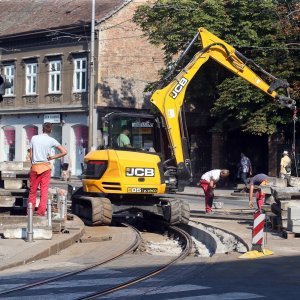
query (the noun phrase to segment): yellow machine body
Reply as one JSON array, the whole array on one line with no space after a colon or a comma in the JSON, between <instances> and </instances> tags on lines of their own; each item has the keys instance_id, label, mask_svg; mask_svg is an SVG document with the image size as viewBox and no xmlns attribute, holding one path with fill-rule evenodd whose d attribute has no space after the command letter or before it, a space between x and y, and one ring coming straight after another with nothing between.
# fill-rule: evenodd
<instances>
[{"instance_id":1,"label":"yellow machine body","mask_svg":"<svg viewBox=\"0 0 300 300\"><path fill-rule=\"evenodd\" d=\"M84 192L111 194L164 194L166 189L166 184L162 182L161 170L159 169L160 159L158 155L154 153L143 153L119 150L109 150L96 150L89 153L85 158L85 162L87 163L95 161L103 161L107 162L107 167L100 179L82 179Z\"/></svg>"}]
</instances>

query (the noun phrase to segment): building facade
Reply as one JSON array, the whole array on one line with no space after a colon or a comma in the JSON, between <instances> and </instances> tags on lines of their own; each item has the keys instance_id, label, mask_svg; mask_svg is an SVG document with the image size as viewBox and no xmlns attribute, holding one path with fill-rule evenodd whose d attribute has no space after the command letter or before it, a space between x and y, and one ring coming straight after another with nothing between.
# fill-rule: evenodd
<instances>
[{"instance_id":1,"label":"building facade","mask_svg":"<svg viewBox=\"0 0 300 300\"><path fill-rule=\"evenodd\" d=\"M31 137L42 132L42 124L47 121L54 124L53 136L67 149L70 154L72 173L76 175L81 175L81 165L77 163L82 155L87 151L88 89L88 43L69 44L67 40L54 45L50 45L51 41L46 39L41 43L43 37L33 36L29 45L22 39L14 39L14 45L17 49L2 54L1 71L13 85L11 88L7 89L1 105L0 134L0 141L1 145L0 156L0 161L21 161L25 160ZM60 162L56 161L53 167L53 176L60 176Z\"/></svg>"},{"instance_id":2,"label":"building facade","mask_svg":"<svg viewBox=\"0 0 300 300\"><path fill-rule=\"evenodd\" d=\"M60 1L58 8L55 1L34 1L24 0L21 6L19 1L0 1L0 13L2 21L0 26L1 74L5 75L7 80L13 83L12 87L7 89L0 107L0 161L25 161L28 148L33 135L42 133L42 126L44 122L50 122L54 124L52 136L58 140L68 151L70 158L72 175L81 175L83 157L88 151L89 85L90 74L89 67L91 59L90 52L91 15L92 5L91 1ZM96 0L96 18L111 16L115 10L121 8L126 1L118 0L113 2ZM51 175L59 178L61 171L61 164L59 160L54 162ZM97 54L97 42L94 49ZM32 13L36 17L31 19ZM15 22L10 22L11 18Z\"/></svg>"}]
</instances>

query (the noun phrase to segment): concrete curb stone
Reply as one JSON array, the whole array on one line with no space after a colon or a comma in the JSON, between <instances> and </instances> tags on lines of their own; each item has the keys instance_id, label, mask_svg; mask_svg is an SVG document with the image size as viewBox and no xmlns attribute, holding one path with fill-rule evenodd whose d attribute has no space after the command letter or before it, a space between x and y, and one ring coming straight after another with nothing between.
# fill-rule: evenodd
<instances>
[{"instance_id":1,"label":"concrete curb stone","mask_svg":"<svg viewBox=\"0 0 300 300\"><path fill-rule=\"evenodd\" d=\"M68 231L68 233L53 234L52 240L39 240L31 242L27 242L21 239L0 239L0 271L10 268L26 264L39 259L42 259L55 254L68 247L80 240L83 234L84 230L84 225L82 221L75 215L73 221L66 221L66 228Z\"/></svg>"}]
</instances>

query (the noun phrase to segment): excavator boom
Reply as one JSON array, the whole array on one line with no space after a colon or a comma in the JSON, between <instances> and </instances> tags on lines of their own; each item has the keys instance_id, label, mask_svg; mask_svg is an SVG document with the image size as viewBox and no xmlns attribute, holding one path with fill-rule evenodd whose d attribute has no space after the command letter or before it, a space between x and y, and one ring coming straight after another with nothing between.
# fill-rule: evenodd
<instances>
[{"instance_id":1,"label":"excavator boom","mask_svg":"<svg viewBox=\"0 0 300 300\"><path fill-rule=\"evenodd\" d=\"M197 53L184 69L169 83L162 83L166 86L157 90L152 94L151 102L159 112L159 116L155 114L124 112L110 112L102 119L103 129L103 148L89 152L84 158L85 166L82 178L82 187L75 191L72 197L72 212L82 218L87 225L110 225L113 215L129 217L159 218L170 224L188 224L190 216L190 209L188 203L178 197L162 196L166 193L174 193L182 190L192 177L188 138L183 107L187 87L201 66L211 58L228 69L235 74L241 77L274 99L289 107L294 107L294 101L287 96L277 94L277 88L288 88L288 83L269 74L252 61L246 58L232 47L203 28L200 28L198 34L193 38L194 43L199 37L204 48ZM270 85L264 81L249 68L251 64L267 75L273 80ZM121 138L127 135L126 143L121 144ZM188 51L192 43L183 54ZM171 78L171 74L167 79Z\"/></svg>"},{"instance_id":2,"label":"excavator boom","mask_svg":"<svg viewBox=\"0 0 300 300\"><path fill-rule=\"evenodd\" d=\"M154 92L150 101L159 111L165 121L168 133L170 145L178 168L178 172L185 176L191 175L191 167L185 144L187 137L184 137L184 126L182 116L182 108L187 87L197 72L202 66L206 62L211 58L235 74L241 77L257 88L268 95L281 104L291 108L295 108L295 101L284 95L278 95L275 89L283 88L287 88L288 84L285 80L281 80L268 73L252 61L245 57L231 46L204 28L199 28L197 36L202 43L203 49L198 52L188 64L167 86ZM272 78L272 83L268 84L253 71L249 66L251 64L258 68L267 75ZM194 37L193 41L197 40Z\"/></svg>"}]
</instances>

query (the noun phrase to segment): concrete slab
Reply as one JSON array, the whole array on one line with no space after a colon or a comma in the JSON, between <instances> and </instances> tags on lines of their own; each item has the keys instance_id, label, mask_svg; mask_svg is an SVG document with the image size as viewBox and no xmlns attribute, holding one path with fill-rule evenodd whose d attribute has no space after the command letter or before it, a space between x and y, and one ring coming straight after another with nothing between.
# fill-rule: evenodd
<instances>
[{"instance_id":1,"label":"concrete slab","mask_svg":"<svg viewBox=\"0 0 300 300\"><path fill-rule=\"evenodd\" d=\"M297 187L300 188L300 178L298 177L294 177L292 176L289 181L289 185L293 187Z\"/></svg>"},{"instance_id":2,"label":"concrete slab","mask_svg":"<svg viewBox=\"0 0 300 300\"><path fill-rule=\"evenodd\" d=\"M300 199L300 189L297 187L287 187L283 188L279 187L272 187L271 190L271 192L276 202L277 201L294 199Z\"/></svg>"},{"instance_id":3,"label":"concrete slab","mask_svg":"<svg viewBox=\"0 0 300 300\"><path fill-rule=\"evenodd\" d=\"M65 223L65 229L64 233L54 234L53 235L51 240L39 240L37 239L32 242L28 242L24 239L5 239L0 237L0 271L6 269L16 266L21 265L56 254L78 241L79 241L84 231L84 225L82 221L75 215L72 220L67 220Z\"/></svg>"},{"instance_id":4,"label":"concrete slab","mask_svg":"<svg viewBox=\"0 0 300 300\"><path fill-rule=\"evenodd\" d=\"M0 171L16 171L29 170L31 166L32 165L28 162L18 161L8 161L4 162L1 162L0 165Z\"/></svg>"},{"instance_id":5,"label":"concrete slab","mask_svg":"<svg viewBox=\"0 0 300 300\"><path fill-rule=\"evenodd\" d=\"M22 189L23 185L23 180L21 179L7 179L5 180L4 181L4 189L8 190L21 189Z\"/></svg>"},{"instance_id":6,"label":"concrete slab","mask_svg":"<svg viewBox=\"0 0 300 300\"><path fill-rule=\"evenodd\" d=\"M16 228L10 227L4 227L3 230L3 235L5 239L22 239L26 240L27 238L27 226L25 227L14 227ZM52 227L47 227L49 226L43 227L36 227L36 225L33 229L33 240L51 240L52 238Z\"/></svg>"},{"instance_id":7,"label":"concrete slab","mask_svg":"<svg viewBox=\"0 0 300 300\"><path fill-rule=\"evenodd\" d=\"M17 216L3 215L1 216L0 217L0 229L8 226L18 226L23 227L27 225L27 220L28 220L27 216ZM34 216L33 219L34 226L47 226L48 222L47 218L45 217L40 217Z\"/></svg>"},{"instance_id":8,"label":"concrete slab","mask_svg":"<svg viewBox=\"0 0 300 300\"><path fill-rule=\"evenodd\" d=\"M300 220L300 206L292 206L288 207L288 219L291 220Z\"/></svg>"},{"instance_id":9,"label":"concrete slab","mask_svg":"<svg viewBox=\"0 0 300 300\"><path fill-rule=\"evenodd\" d=\"M280 203L281 210L287 211L288 209L288 207L293 206L295 206L300 205L300 200L281 200Z\"/></svg>"},{"instance_id":10,"label":"concrete slab","mask_svg":"<svg viewBox=\"0 0 300 300\"><path fill-rule=\"evenodd\" d=\"M15 205L16 197L14 196L1 196L0 194L0 207L13 207Z\"/></svg>"},{"instance_id":11,"label":"concrete slab","mask_svg":"<svg viewBox=\"0 0 300 300\"><path fill-rule=\"evenodd\" d=\"M11 178L15 178L28 179L29 177L29 170L17 170L13 171L1 171L1 179Z\"/></svg>"}]
</instances>

